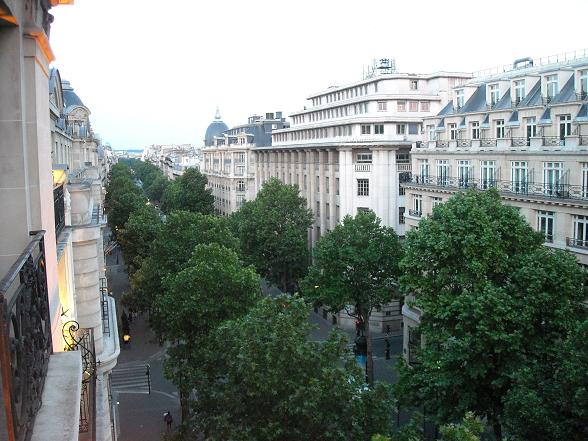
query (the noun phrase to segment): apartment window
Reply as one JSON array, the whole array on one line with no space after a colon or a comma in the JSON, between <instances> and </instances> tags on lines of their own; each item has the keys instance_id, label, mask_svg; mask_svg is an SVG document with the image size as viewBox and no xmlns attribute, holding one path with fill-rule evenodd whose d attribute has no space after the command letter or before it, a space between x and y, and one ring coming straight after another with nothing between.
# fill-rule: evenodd
<instances>
[{"instance_id":1,"label":"apartment window","mask_svg":"<svg viewBox=\"0 0 588 441\"><path fill-rule=\"evenodd\" d=\"M246 191L246 189L245 182L242 180L238 180L237 183L237 190L238 192L242 192Z\"/></svg>"},{"instance_id":2,"label":"apartment window","mask_svg":"<svg viewBox=\"0 0 588 441\"><path fill-rule=\"evenodd\" d=\"M541 232L544 236L545 242L553 242L554 224L554 213L550 211L545 211L539 210L537 217L537 230Z\"/></svg>"},{"instance_id":3,"label":"apartment window","mask_svg":"<svg viewBox=\"0 0 588 441\"><path fill-rule=\"evenodd\" d=\"M316 216L317 218L320 217L320 201L317 201L316 204Z\"/></svg>"},{"instance_id":4,"label":"apartment window","mask_svg":"<svg viewBox=\"0 0 588 441\"><path fill-rule=\"evenodd\" d=\"M423 112L429 112L430 110L430 103L427 101L423 101L425 102L420 102L420 110Z\"/></svg>"},{"instance_id":5,"label":"apartment window","mask_svg":"<svg viewBox=\"0 0 588 441\"><path fill-rule=\"evenodd\" d=\"M571 135L571 115L567 114L565 115L559 115L559 135L561 140L565 140L565 137Z\"/></svg>"},{"instance_id":6,"label":"apartment window","mask_svg":"<svg viewBox=\"0 0 588 441\"><path fill-rule=\"evenodd\" d=\"M585 98L588 93L588 70L583 70L581 71L580 72L580 82L579 86L580 92L583 98Z\"/></svg>"},{"instance_id":7,"label":"apartment window","mask_svg":"<svg viewBox=\"0 0 588 441\"><path fill-rule=\"evenodd\" d=\"M397 104L397 111L400 112L405 112L406 110L406 101L398 101Z\"/></svg>"},{"instance_id":8,"label":"apartment window","mask_svg":"<svg viewBox=\"0 0 588 441\"><path fill-rule=\"evenodd\" d=\"M328 194L330 192L329 185L329 177L325 177L325 192Z\"/></svg>"},{"instance_id":9,"label":"apartment window","mask_svg":"<svg viewBox=\"0 0 588 441\"><path fill-rule=\"evenodd\" d=\"M480 139L480 124L478 121L475 121L471 122L471 138L477 140L475 139Z\"/></svg>"},{"instance_id":10,"label":"apartment window","mask_svg":"<svg viewBox=\"0 0 588 441\"><path fill-rule=\"evenodd\" d=\"M307 175L304 175L303 182L303 186L304 190L307 190Z\"/></svg>"},{"instance_id":11,"label":"apartment window","mask_svg":"<svg viewBox=\"0 0 588 441\"><path fill-rule=\"evenodd\" d=\"M406 133L406 125L404 124L397 124L396 127L396 131L398 135L405 135Z\"/></svg>"},{"instance_id":12,"label":"apartment window","mask_svg":"<svg viewBox=\"0 0 588 441\"><path fill-rule=\"evenodd\" d=\"M552 98L556 96L558 92L558 79L557 75L549 75L546 77L547 91L547 96L548 98Z\"/></svg>"},{"instance_id":13,"label":"apartment window","mask_svg":"<svg viewBox=\"0 0 588 441\"><path fill-rule=\"evenodd\" d=\"M357 179L357 195L360 196L369 196L369 179Z\"/></svg>"},{"instance_id":14,"label":"apartment window","mask_svg":"<svg viewBox=\"0 0 588 441\"><path fill-rule=\"evenodd\" d=\"M421 333L419 329L413 327L409 327L408 330L408 363L410 366L420 364L418 358L421 348Z\"/></svg>"},{"instance_id":15,"label":"apartment window","mask_svg":"<svg viewBox=\"0 0 588 441\"><path fill-rule=\"evenodd\" d=\"M481 160L480 163L480 184L482 189L487 189L496 185L496 161L492 160Z\"/></svg>"},{"instance_id":16,"label":"apartment window","mask_svg":"<svg viewBox=\"0 0 588 441\"><path fill-rule=\"evenodd\" d=\"M375 125L374 126L374 133L377 134L384 134L384 125L382 124L377 124Z\"/></svg>"},{"instance_id":17,"label":"apartment window","mask_svg":"<svg viewBox=\"0 0 588 441\"><path fill-rule=\"evenodd\" d=\"M585 248L588 248L588 216L576 215L574 217L574 230L573 245Z\"/></svg>"},{"instance_id":18,"label":"apartment window","mask_svg":"<svg viewBox=\"0 0 588 441\"><path fill-rule=\"evenodd\" d=\"M244 195L237 195L236 198L236 204L239 209L245 202L245 200L246 200Z\"/></svg>"},{"instance_id":19,"label":"apartment window","mask_svg":"<svg viewBox=\"0 0 588 441\"><path fill-rule=\"evenodd\" d=\"M530 138L538 136L537 135L537 126L536 119L535 117L531 117L529 118L525 118L526 133L527 141L527 145L530 145Z\"/></svg>"},{"instance_id":20,"label":"apartment window","mask_svg":"<svg viewBox=\"0 0 588 441\"><path fill-rule=\"evenodd\" d=\"M371 132L371 126L369 125L361 125L361 134L363 135L372 133Z\"/></svg>"},{"instance_id":21,"label":"apartment window","mask_svg":"<svg viewBox=\"0 0 588 441\"><path fill-rule=\"evenodd\" d=\"M489 89L490 103L493 108L498 102L499 100L499 88L498 84L491 84L490 86L489 84Z\"/></svg>"},{"instance_id":22,"label":"apartment window","mask_svg":"<svg viewBox=\"0 0 588 441\"><path fill-rule=\"evenodd\" d=\"M318 176L316 176L316 181L315 179L316 185L315 190L316 192L320 192L320 177Z\"/></svg>"},{"instance_id":23,"label":"apartment window","mask_svg":"<svg viewBox=\"0 0 588 441\"><path fill-rule=\"evenodd\" d=\"M336 205L335 216L336 216L335 221L338 222L339 222L340 218L340 206L338 205Z\"/></svg>"},{"instance_id":24,"label":"apartment window","mask_svg":"<svg viewBox=\"0 0 588 441\"><path fill-rule=\"evenodd\" d=\"M399 207L399 224L405 224L405 207Z\"/></svg>"},{"instance_id":25,"label":"apartment window","mask_svg":"<svg viewBox=\"0 0 588 441\"><path fill-rule=\"evenodd\" d=\"M429 141L433 141L436 140L435 126L433 125L427 125L426 127L428 139Z\"/></svg>"},{"instance_id":26,"label":"apartment window","mask_svg":"<svg viewBox=\"0 0 588 441\"><path fill-rule=\"evenodd\" d=\"M456 123L449 123L448 126L450 137L451 140L456 140L457 138L457 127Z\"/></svg>"},{"instance_id":27,"label":"apartment window","mask_svg":"<svg viewBox=\"0 0 588 441\"><path fill-rule=\"evenodd\" d=\"M458 160L458 182L460 187L468 187L470 183L471 177L471 164L469 160Z\"/></svg>"},{"instance_id":28,"label":"apartment window","mask_svg":"<svg viewBox=\"0 0 588 441\"><path fill-rule=\"evenodd\" d=\"M561 182L563 175L563 162L543 162L543 169L544 194L550 196L558 196L562 194L563 190Z\"/></svg>"},{"instance_id":29,"label":"apartment window","mask_svg":"<svg viewBox=\"0 0 588 441\"><path fill-rule=\"evenodd\" d=\"M339 178L336 178L336 195L339 195Z\"/></svg>"},{"instance_id":30,"label":"apartment window","mask_svg":"<svg viewBox=\"0 0 588 441\"><path fill-rule=\"evenodd\" d=\"M582 187L582 197L584 198L588 198L588 163L581 163L581 167Z\"/></svg>"},{"instance_id":31,"label":"apartment window","mask_svg":"<svg viewBox=\"0 0 588 441\"><path fill-rule=\"evenodd\" d=\"M437 206L442 204L443 202L443 201L442 197L433 197L431 198L432 202L432 207L433 209Z\"/></svg>"},{"instance_id":32,"label":"apartment window","mask_svg":"<svg viewBox=\"0 0 588 441\"><path fill-rule=\"evenodd\" d=\"M418 168L420 176L421 182L425 183L428 179L429 175L429 166L428 159L419 159L418 162Z\"/></svg>"},{"instance_id":33,"label":"apartment window","mask_svg":"<svg viewBox=\"0 0 588 441\"><path fill-rule=\"evenodd\" d=\"M325 216L327 220L330 220L330 205L331 204L327 203L325 205Z\"/></svg>"},{"instance_id":34,"label":"apartment window","mask_svg":"<svg viewBox=\"0 0 588 441\"><path fill-rule=\"evenodd\" d=\"M357 153L356 158L356 162L361 163L372 163L372 154L371 152L369 153Z\"/></svg>"},{"instance_id":35,"label":"apartment window","mask_svg":"<svg viewBox=\"0 0 588 441\"><path fill-rule=\"evenodd\" d=\"M465 98L464 91L463 89L458 89L456 92L456 99L457 109L461 109L463 107Z\"/></svg>"},{"instance_id":36,"label":"apartment window","mask_svg":"<svg viewBox=\"0 0 588 441\"><path fill-rule=\"evenodd\" d=\"M528 185L528 165L526 161L511 161L511 178L512 190L516 193L526 193Z\"/></svg>"},{"instance_id":37,"label":"apartment window","mask_svg":"<svg viewBox=\"0 0 588 441\"><path fill-rule=\"evenodd\" d=\"M387 111L387 102L385 101L380 101L377 103L377 107L379 112L386 111Z\"/></svg>"},{"instance_id":38,"label":"apartment window","mask_svg":"<svg viewBox=\"0 0 588 441\"><path fill-rule=\"evenodd\" d=\"M413 206L415 213L413 213L417 216L421 216L422 214L422 205L423 207L422 195L417 194L415 195L414 196L413 202Z\"/></svg>"},{"instance_id":39,"label":"apartment window","mask_svg":"<svg viewBox=\"0 0 588 441\"><path fill-rule=\"evenodd\" d=\"M496 134L496 138L499 139L503 139L505 135L505 125L504 120L500 119L495 121Z\"/></svg>"},{"instance_id":40,"label":"apartment window","mask_svg":"<svg viewBox=\"0 0 588 441\"><path fill-rule=\"evenodd\" d=\"M519 80L514 82L514 92L515 104L517 105L522 101L525 96L525 80Z\"/></svg>"},{"instance_id":41,"label":"apartment window","mask_svg":"<svg viewBox=\"0 0 588 441\"><path fill-rule=\"evenodd\" d=\"M419 103L416 101L410 101L409 104L409 111L412 112L418 112L418 107Z\"/></svg>"},{"instance_id":42,"label":"apartment window","mask_svg":"<svg viewBox=\"0 0 588 441\"><path fill-rule=\"evenodd\" d=\"M437 176L437 184L444 186L448 185L449 181L449 160L436 160Z\"/></svg>"},{"instance_id":43,"label":"apartment window","mask_svg":"<svg viewBox=\"0 0 588 441\"><path fill-rule=\"evenodd\" d=\"M411 80L410 83L410 89L413 90L418 90L418 80Z\"/></svg>"}]
</instances>

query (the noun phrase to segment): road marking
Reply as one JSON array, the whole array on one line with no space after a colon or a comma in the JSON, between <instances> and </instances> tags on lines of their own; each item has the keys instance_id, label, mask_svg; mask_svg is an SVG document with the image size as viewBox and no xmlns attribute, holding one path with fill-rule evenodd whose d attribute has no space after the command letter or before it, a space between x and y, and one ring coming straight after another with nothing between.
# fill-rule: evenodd
<instances>
[{"instance_id":1,"label":"road marking","mask_svg":"<svg viewBox=\"0 0 588 441\"><path fill-rule=\"evenodd\" d=\"M118 366L111 372L111 386L113 390L119 392L149 394L149 387L148 378L146 374L146 367L143 365L135 365L137 366L119 367Z\"/></svg>"}]
</instances>

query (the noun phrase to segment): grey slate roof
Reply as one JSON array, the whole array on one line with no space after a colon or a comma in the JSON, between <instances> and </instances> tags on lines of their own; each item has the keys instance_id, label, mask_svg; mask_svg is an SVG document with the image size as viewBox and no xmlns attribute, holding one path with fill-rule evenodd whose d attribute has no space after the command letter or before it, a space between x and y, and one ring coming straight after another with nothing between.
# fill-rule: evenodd
<instances>
[{"instance_id":1,"label":"grey slate roof","mask_svg":"<svg viewBox=\"0 0 588 441\"><path fill-rule=\"evenodd\" d=\"M552 99L551 103L564 103L576 100L576 96L574 86L574 77L573 74L557 95Z\"/></svg>"},{"instance_id":2,"label":"grey slate roof","mask_svg":"<svg viewBox=\"0 0 588 441\"><path fill-rule=\"evenodd\" d=\"M512 104L510 92L509 88L507 91L494 107L493 110L503 110L512 108Z\"/></svg>"},{"instance_id":3,"label":"grey slate roof","mask_svg":"<svg viewBox=\"0 0 588 441\"><path fill-rule=\"evenodd\" d=\"M586 103L582 104L575 119L576 121L583 122L588 122L588 107Z\"/></svg>"},{"instance_id":4,"label":"grey slate roof","mask_svg":"<svg viewBox=\"0 0 588 441\"><path fill-rule=\"evenodd\" d=\"M486 111L486 85L482 83L467 101L464 105L460 110L460 113L477 112Z\"/></svg>"},{"instance_id":5,"label":"grey slate roof","mask_svg":"<svg viewBox=\"0 0 588 441\"><path fill-rule=\"evenodd\" d=\"M81 100L74 91L68 80L62 80L62 89L65 109L72 106L85 106Z\"/></svg>"},{"instance_id":6,"label":"grey slate roof","mask_svg":"<svg viewBox=\"0 0 588 441\"><path fill-rule=\"evenodd\" d=\"M439 112L438 116L443 116L454 113L453 102L451 101Z\"/></svg>"},{"instance_id":7,"label":"grey slate roof","mask_svg":"<svg viewBox=\"0 0 588 441\"><path fill-rule=\"evenodd\" d=\"M228 126L220 119L214 119L208 127L205 134L205 146L212 146L214 143L214 137L220 135L225 131L228 130Z\"/></svg>"},{"instance_id":8,"label":"grey slate roof","mask_svg":"<svg viewBox=\"0 0 588 441\"><path fill-rule=\"evenodd\" d=\"M541 90L541 81L537 81L537 82L521 102L519 107L527 107L538 106L542 105Z\"/></svg>"},{"instance_id":9,"label":"grey slate roof","mask_svg":"<svg viewBox=\"0 0 588 441\"><path fill-rule=\"evenodd\" d=\"M514 110L509 119L506 125L509 126L519 126L520 123L519 120L518 110Z\"/></svg>"},{"instance_id":10,"label":"grey slate roof","mask_svg":"<svg viewBox=\"0 0 588 441\"><path fill-rule=\"evenodd\" d=\"M489 128L489 115L490 114L486 113L484 118L480 126L480 128Z\"/></svg>"},{"instance_id":11,"label":"grey slate roof","mask_svg":"<svg viewBox=\"0 0 588 441\"><path fill-rule=\"evenodd\" d=\"M550 109L551 111L550 107L545 107L545 109L539 121L538 120L538 125L549 125L553 122L551 120Z\"/></svg>"}]
</instances>

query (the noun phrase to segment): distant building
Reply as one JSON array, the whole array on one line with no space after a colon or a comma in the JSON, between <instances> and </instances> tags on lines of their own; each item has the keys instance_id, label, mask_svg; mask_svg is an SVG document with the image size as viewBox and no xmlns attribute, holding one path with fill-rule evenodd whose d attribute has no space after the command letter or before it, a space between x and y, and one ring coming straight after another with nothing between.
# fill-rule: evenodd
<instances>
[{"instance_id":1,"label":"distant building","mask_svg":"<svg viewBox=\"0 0 588 441\"><path fill-rule=\"evenodd\" d=\"M297 184L315 218L309 233L309 243L313 244L324 234L332 229L347 215L354 215L359 211L371 210L381 219L383 224L394 228L400 236L404 236L405 195L400 183L410 178L411 168L409 153L412 147L422 141L422 120L436 114L447 104L449 94L453 87L468 80L470 75L457 73L413 74L397 73L387 60L381 60L380 64L363 80L310 95L307 106L291 115L293 126L272 132L272 145L254 147L256 155L255 175L258 189L269 178L276 177L288 184ZM402 303L397 301L374 312L371 325L380 331L400 332ZM354 319L342 311L335 318L325 312L325 316L348 328L354 328Z\"/></svg>"},{"instance_id":2,"label":"distant building","mask_svg":"<svg viewBox=\"0 0 588 441\"><path fill-rule=\"evenodd\" d=\"M551 57L547 59L524 59L516 61L510 68L502 68L497 72L487 71L450 90L448 103L439 113L424 120L425 138L423 143L413 146L411 153L413 178L404 184L409 206L405 221L410 228L417 228L420 220L430 214L436 205L441 204L457 192L467 189L485 190L492 187L498 190L505 204L516 206L532 227L543 234L546 246L566 250L574 255L580 264L588 266L588 51L579 51L572 56ZM404 305L405 354L410 358L411 344L420 345L419 339L414 337L412 330L420 321L421 310ZM552 62L556 59L567 61Z\"/></svg>"},{"instance_id":3,"label":"distant building","mask_svg":"<svg viewBox=\"0 0 588 441\"><path fill-rule=\"evenodd\" d=\"M216 134L209 138L211 134L221 128L220 115L217 108L215 119L208 128L206 132L205 146L202 150L203 160L202 172L207 176L209 186L215 199L215 211L220 214L227 215L239 209L244 202L254 198L258 191L255 175L255 159L254 148L271 146L273 131L285 128L289 125L282 116L282 112L266 113L265 117L256 115L249 117L247 124L236 126Z\"/></svg>"},{"instance_id":4,"label":"distant building","mask_svg":"<svg viewBox=\"0 0 588 441\"><path fill-rule=\"evenodd\" d=\"M160 168L165 176L170 179L174 179L178 176L182 175L185 169L190 168L200 169L200 149L197 148L190 144L170 144L166 145L152 145L144 148L141 156L141 160L150 162Z\"/></svg>"}]
</instances>

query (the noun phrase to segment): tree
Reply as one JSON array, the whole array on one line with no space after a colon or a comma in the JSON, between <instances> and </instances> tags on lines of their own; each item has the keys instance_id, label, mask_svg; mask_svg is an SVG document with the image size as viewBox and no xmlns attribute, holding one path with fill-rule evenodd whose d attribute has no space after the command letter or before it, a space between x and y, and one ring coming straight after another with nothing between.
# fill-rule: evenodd
<instances>
[{"instance_id":1,"label":"tree","mask_svg":"<svg viewBox=\"0 0 588 441\"><path fill-rule=\"evenodd\" d=\"M211 441L228 439L246 441L301 440L323 441L330 440L366 440L375 432L390 433L390 393L386 385L379 384L374 390L366 390L359 367L346 351L346 338L338 333L332 333L328 340L322 342L310 341L308 317L310 306L297 296L282 295L277 298L264 298L244 317L224 323L212 334L210 355L206 358L204 373L195 404L197 416L196 422ZM369 418L369 409L373 409L373 415L382 417Z\"/></svg>"},{"instance_id":2,"label":"tree","mask_svg":"<svg viewBox=\"0 0 588 441\"><path fill-rule=\"evenodd\" d=\"M131 213L122 230L119 231L117 237L122 249L124 259L129 268L129 273L132 274L141 266L142 260L148 257L153 242L161 232L162 228L162 222L158 212L151 204L141 206Z\"/></svg>"},{"instance_id":3,"label":"tree","mask_svg":"<svg viewBox=\"0 0 588 441\"><path fill-rule=\"evenodd\" d=\"M285 185L276 178L272 178L265 183L255 200L246 202L233 217L236 233L240 240L244 257L247 262L254 265L259 273L271 282L279 286L283 292L292 291L296 281L306 273L308 262L308 251L307 234L313 220L312 212L306 208L306 200L299 195L299 188L295 185Z\"/></svg>"},{"instance_id":4,"label":"tree","mask_svg":"<svg viewBox=\"0 0 588 441\"><path fill-rule=\"evenodd\" d=\"M214 199L211 190L206 188L207 181L207 177L194 168L187 168L184 173L169 184L164 191L162 199L162 210L166 213L170 213L175 210L182 210L205 214L212 214Z\"/></svg>"},{"instance_id":5,"label":"tree","mask_svg":"<svg viewBox=\"0 0 588 441\"><path fill-rule=\"evenodd\" d=\"M415 295L415 305L423 311L419 327L425 344L419 352L417 364L411 367L402 364L395 394L407 404L426 404L427 408L435 409L441 422L454 421L469 410L491 423L497 439L502 439L505 416L505 399L513 387L513 379L528 366L556 360L561 339L586 312L580 303L583 299L583 275L571 255L542 247L543 238L531 228L513 207L503 205L497 191L478 192L470 191L457 194L446 203L434 209L432 216L421 220L418 231L412 231L407 235L405 256L400 266L404 272L400 282L405 293Z\"/></svg>"},{"instance_id":6,"label":"tree","mask_svg":"<svg viewBox=\"0 0 588 441\"><path fill-rule=\"evenodd\" d=\"M160 233L153 242L149 254L142 262L141 268L134 273L131 278L131 287L132 297L137 300L136 308L142 310L151 309L154 298L164 290L162 281L167 277L180 271L190 258L196 246L200 244L218 243L236 251L239 249L239 243L230 230L226 218L183 211L175 211L167 216ZM165 320L165 317L159 317L155 309L151 321Z\"/></svg>"},{"instance_id":7,"label":"tree","mask_svg":"<svg viewBox=\"0 0 588 441\"><path fill-rule=\"evenodd\" d=\"M398 237L392 228L382 226L379 220L373 212L360 212L354 217L346 216L342 222L318 241L314 250L314 262L303 284L303 291L306 298L326 304L334 313L344 309L351 315L357 317L363 325L367 342L367 361L366 372L369 384L373 385L373 371L372 348L369 320L373 309L388 303L397 297L397 285L399 274L399 266L402 250Z\"/></svg>"},{"instance_id":8,"label":"tree","mask_svg":"<svg viewBox=\"0 0 588 441\"><path fill-rule=\"evenodd\" d=\"M134 193L125 193L110 202L108 214L108 225L116 238L118 234L118 230L122 229L125 224L128 220L132 212L136 211L145 205L145 198Z\"/></svg>"},{"instance_id":9,"label":"tree","mask_svg":"<svg viewBox=\"0 0 588 441\"><path fill-rule=\"evenodd\" d=\"M150 185L145 188L145 191L150 200L155 201L159 201L161 200L166 189L170 182L164 175L158 175L150 184Z\"/></svg>"},{"instance_id":10,"label":"tree","mask_svg":"<svg viewBox=\"0 0 588 441\"><path fill-rule=\"evenodd\" d=\"M166 374L178 386L181 396L183 422L189 413L187 399L196 384L200 384L197 378L190 380L186 373L198 368L199 361L203 355L203 348L207 347L209 335L221 322L244 315L260 294L259 278L253 267L243 267L237 254L232 250L216 243L197 245L194 249L192 256L182 270L165 278L163 293L155 299L157 309L165 318L156 322L156 330L160 336L166 340L174 343L174 347L167 352L169 357L166 363Z\"/></svg>"}]
</instances>

